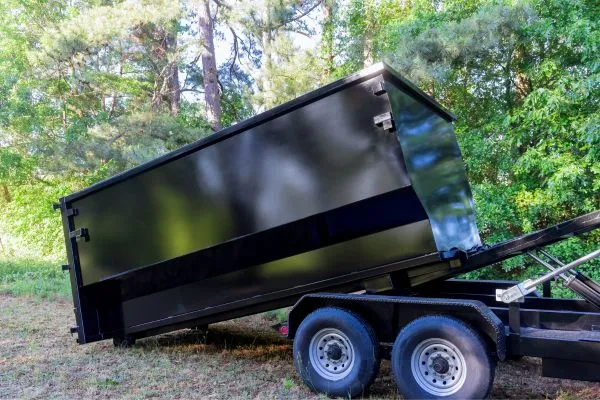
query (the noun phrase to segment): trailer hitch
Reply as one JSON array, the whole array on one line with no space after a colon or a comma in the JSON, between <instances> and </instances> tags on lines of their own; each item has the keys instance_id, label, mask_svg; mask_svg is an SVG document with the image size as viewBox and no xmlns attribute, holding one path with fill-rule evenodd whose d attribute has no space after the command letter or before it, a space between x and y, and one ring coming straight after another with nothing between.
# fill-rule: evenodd
<instances>
[{"instance_id":1,"label":"trailer hitch","mask_svg":"<svg viewBox=\"0 0 600 400\"><path fill-rule=\"evenodd\" d=\"M536 279L529 279L507 289L496 289L496 300L504 303L523 302L525 296L535 291L537 285L544 283L559 276L565 280L568 284L575 278L565 275L576 267L595 258L600 256L600 248L566 265L559 263L559 268L554 268L548 263L533 254L528 254L538 262L551 270L544 275ZM552 258L556 263L557 260Z\"/></svg>"}]
</instances>

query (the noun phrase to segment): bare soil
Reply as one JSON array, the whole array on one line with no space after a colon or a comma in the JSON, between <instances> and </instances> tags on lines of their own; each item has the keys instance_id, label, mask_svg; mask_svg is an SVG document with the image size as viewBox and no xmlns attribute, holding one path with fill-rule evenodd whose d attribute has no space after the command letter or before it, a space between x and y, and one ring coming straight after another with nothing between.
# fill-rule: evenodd
<instances>
[{"instance_id":1,"label":"bare soil","mask_svg":"<svg viewBox=\"0 0 600 400\"><path fill-rule=\"evenodd\" d=\"M131 349L114 349L111 340L80 346L68 332L68 327L74 324L71 303L0 295L0 399L24 398L39 399L124 398L129 399L164 398L201 399L261 398L281 398L290 399L323 398L310 392L298 379L293 366L290 342L282 338L269 327L271 323L263 314L211 325L207 334L185 330L141 340ZM539 360L526 358L517 362L507 362L498 364L492 398L544 399L549 398L572 399L600 399L600 384L539 377L541 366ZM379 376L372 387L370 398L392 399L400 398L391 376L389 362L384 361Z\"/></svg>"}]
</instances>

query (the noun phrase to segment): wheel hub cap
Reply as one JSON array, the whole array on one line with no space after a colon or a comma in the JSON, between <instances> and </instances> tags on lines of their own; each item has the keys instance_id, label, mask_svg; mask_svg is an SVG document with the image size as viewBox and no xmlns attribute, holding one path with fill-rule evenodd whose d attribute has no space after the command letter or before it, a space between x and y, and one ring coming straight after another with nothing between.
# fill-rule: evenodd
<instances>
[{"instance_id":1,"label":"wheel hub cap","mask_svg":"<svg viewBox=\"0 0 600 400\"><path fill-rule=\"evenodd\" d=\"M329 346L326 353L328 358L329 359L333 361L339 361L341 358L343 353L341 347L336 343L334 343L330 346Z\"/></svg>"},{"instance_id":2,"label":"wheel hub cap","mask_svg":"<svg viewBox=\"0 0 600 400\"><path fill-rule=\"evenodd\" d=\"M342 379L350 373L354 364L354 349L352 344L346 334L339 330L334 328L326 328L316 333L311 340L310 346L309 357L311 365L316 372L323 378L334 381Z\"/></svg>"},{"instance_id":3,"label":"wheel hub cap","mask_svg":"<svg viewBox=\"0 0 600 400\"><path fill-rule=\"evenodd\" d=\"M449 341L439 338L433 338L424 340L416 346L411 357L411 369L415 380L420 387L429 393L436 396L448 396L457 392L463 385L465 381L467 373L467 366L464 357L458 348Z\"/></svg>"},{"instance_id":4,"label":"wheel hub cap","mask_svg":"<svg viewBox=\"0 0 600 400\"><path fill-rule=\"evenodd\" d=\"M433 360L432 367L436 373L440 374L444 374L448 373L449 369L449 362L441 356L438 356Z\"/></svg>"}]
</instances>

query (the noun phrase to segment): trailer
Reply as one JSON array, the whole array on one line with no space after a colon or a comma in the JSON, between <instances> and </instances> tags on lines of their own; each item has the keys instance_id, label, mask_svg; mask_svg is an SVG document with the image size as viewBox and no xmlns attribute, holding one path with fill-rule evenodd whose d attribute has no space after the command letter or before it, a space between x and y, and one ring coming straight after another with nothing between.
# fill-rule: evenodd
<instances>
[{"instance_id":1,"label":"trailer","mask_svg":"<svg viewBox=\"0 0 600 400\"><path fill-rule=\"evenodd\" d=\"M477 398L486 396L492 385L496 360L525 355L543 358L543 375L600 381L600 286L574 268L600 255L600 249L566 265L542 248L550 244L600 227L600 210L534 233L490 246L482 243L477 228L472 196L452 124L456 117L385 64L379 64L59 200L67 253L76 324L71 330L81 344L112 338L116 346L132 346L138 338L183 328L196 327L294 304L284 331L294 342L294 360L300 377L312 390L335 396L362 396L377 374L381 357L391 357L394 376L401 392L408 398ZM458 280L453 277L524 253L548 269L548 274L522 283ZM561 278L583 300L552 299L548 294L548 281ZM544 285L544 297L535 290Z\"/></svg>"}]
</instances>

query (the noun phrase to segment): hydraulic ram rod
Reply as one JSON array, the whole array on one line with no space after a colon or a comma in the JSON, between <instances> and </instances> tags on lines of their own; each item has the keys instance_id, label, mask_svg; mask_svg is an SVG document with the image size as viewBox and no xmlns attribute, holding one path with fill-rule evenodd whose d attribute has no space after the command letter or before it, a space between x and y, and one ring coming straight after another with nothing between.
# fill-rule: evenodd
<instances>
[{"instance_id":1,"label":"hydraulic ram rod","mask_svg":"<svg viewBox=\"0 0 600 400\"><path fill-rule=\"evenodd\" d=\"M551 271L556 271L557 267L553 266L549 263L539 257L533 252L528 252L527 254L531 257L537 262ZM566 274L562 273L558 275L566 282L564 283L568 283L575 277L571 276L567 276ZM558 260L554 259L553 261L560 265L558 266L562 268L565 264L559 262ZM544 251L543 255L544 254L549 258L550 258Z\"/></svg>"},{"instance_id":2,"label":"hydraulic ram rod","mask_svg":"<svg viewBox=\"0 0 600 400\"><path fill-rule=\"evenodd\" d=\"M552 279L557 276L566 272L588 261L600 256L600 249L595 251L574 261L552 271L536 279L531 280L527 280L519 284L505 290L499 289L496 290L496 299L505 303L510 303L520 301L524 298L524 296L531 293L536 290L536 286Z\"/></svg>"}]
</instances>

